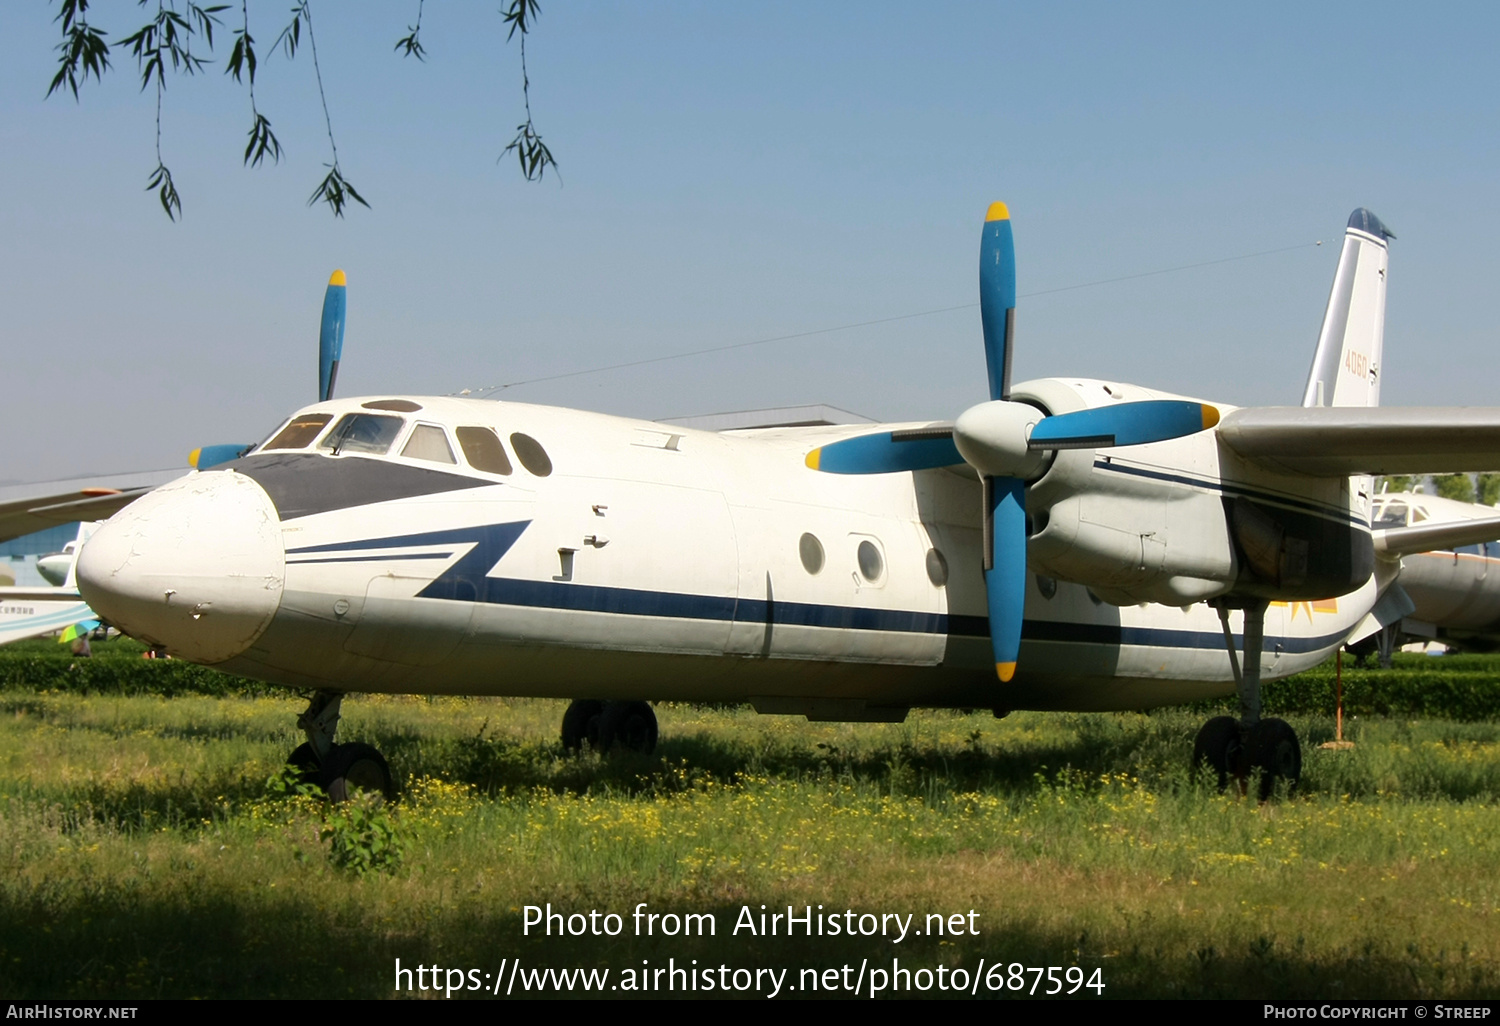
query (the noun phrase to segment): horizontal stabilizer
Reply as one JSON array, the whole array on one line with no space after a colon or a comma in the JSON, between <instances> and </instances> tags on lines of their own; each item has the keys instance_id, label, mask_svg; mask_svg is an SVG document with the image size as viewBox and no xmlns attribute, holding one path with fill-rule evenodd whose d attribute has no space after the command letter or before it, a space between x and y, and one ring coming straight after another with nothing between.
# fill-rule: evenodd
<instances>
[{"instance_id":1,"label":"horizontal stabilizer","mask_svg":"<svg viewBox=\"0 0 1500 1026\"><path fill-rule=\"evenodd\" d=\"M1274 470L1326 477L1339 477L1357 474L1421 474L1500 470L1500 408L1474 407L1267 407L1239 409L1225 415L1216 431L1229 450Z\"/></svg>"},{"instance_id":2,"label":"horizontal stabilizer","mask_svg":"<svg viewBox=\"0 0 1500 1026\"><path fill-rule=\"evenodd\" d=\"M1437 550L1451 550L1458 547L1500 540L1500 516L1480 519L1443 522L1375 530L1372 535L1376 552L1385 555L1405 555Z\"/></svg>"}]
</instances>

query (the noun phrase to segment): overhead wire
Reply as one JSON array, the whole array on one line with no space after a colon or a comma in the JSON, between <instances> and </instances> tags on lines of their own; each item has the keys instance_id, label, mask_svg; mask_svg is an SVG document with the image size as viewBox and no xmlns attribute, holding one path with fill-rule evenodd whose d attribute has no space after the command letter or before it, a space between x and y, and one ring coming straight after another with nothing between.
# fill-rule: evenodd
<instances>
[{"instance_id":1,"label":"overhead wire","mask_svg":"<svg viewBox=\"0 0 1500 1026\"><path fill-rule=\"evenodd\" d=\"M777 342L811 337L975 308L981 304L967 303L829 327L762 338L542 376L473 389L465 389L449 394L461 396L485 396L511 388L735 350ZM1308 248L1321 247L1322 239L1317 241L1136 273L1019 294L1017 298L1032 298L1246 260Z\"/></svg>"}]
</instances>

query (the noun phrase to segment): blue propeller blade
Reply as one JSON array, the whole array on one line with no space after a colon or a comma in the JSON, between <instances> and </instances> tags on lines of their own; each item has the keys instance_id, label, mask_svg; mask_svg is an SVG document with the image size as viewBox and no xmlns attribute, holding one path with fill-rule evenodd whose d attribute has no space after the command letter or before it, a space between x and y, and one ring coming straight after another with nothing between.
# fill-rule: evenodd
<instances>
[{"instance_id":1,"label":"blue propeller blade","mask_svg":"<svg viewBox=\"0 0 1500 1026\"><path fill-rule=\"evenodd\" d=\"M1028 441L1029 449L1061 449L1135 445L1181 437L1212 427L1218 423L1219 413L1214 406L1179 400L1148 400L1083 410L1046 417L1036 425Z\"/></svg>"},{"instance_id":2,"label":"blue propeller blade","mask_svg":"<svg viewBox=\"0 0 1500 1026\"><path fill-rule=\"evenodd\" d=\"M242 453L251 448L252 444L221 444L201 447L192 451L189 456L189 465L195 469L202 470L237 459Z\"/></svg>"},{"instance_id":3,"label":"blue propeller blade","mask_svg":"<svg viewBox=\"0 0 1500 1026\"><path fill-rule=\"evenodd\" d=\"M345 325L346 307L346 278L343 270L336 270L331 277L326 291L323 307L319 343L319 384L318 401L326 401L332 398L340 359Z\"/></svg>"},{"instance_id":4,"label":"blue propeller blade","mask_svg":"<svg viewBox=\"0 0 1500 1026\"><path fill-rule=\"evenodd\" d=\"M958 465L964 462L953 442L951 432L943 429L934 434L923 436L918 432L883 432L839 441L814 450L807 455L806 464L813 469L836 474L872 474L919 470ZM901 438L904 434L918 437Z\"/></svg>"},{"instance_id":5,"label":"blue propeller blade","mask_svg":"<svg viewBox=\"0 0 1500 1026\"><path fill-rule=\"evenodd\" d=\"M982 235L980 262L980 287L981 315L990 399L1009 399L1016 299L1015 261L1012 228L1006 203L996 202L989 207Z\"/></svg>"},{"instance_id":6,"label":"blue propeller blade","mask_svg":"<svg viewBox=\"0 0 1500 1026\"><path fill-rule=\"evenodd\" d=\"M989 489L989 511L991 522L991 566L984 571L991 638L997 674L1002 682L1010 681L1015 672L1021 638L1026 577L1027 537L1025 521L1025 482L1015 478L992 478Z\"/></svg>"}]
</instances>

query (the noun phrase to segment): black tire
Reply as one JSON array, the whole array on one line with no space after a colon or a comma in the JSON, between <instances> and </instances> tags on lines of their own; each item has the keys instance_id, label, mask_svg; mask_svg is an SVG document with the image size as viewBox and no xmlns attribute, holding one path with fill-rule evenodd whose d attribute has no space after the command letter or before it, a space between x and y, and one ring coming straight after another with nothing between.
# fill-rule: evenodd
<instances>
[{"instance_id":1,"label":"black tire","mask_svg":"<svg viewBox=\"0 0 1500 1026\"><path fill-rule=\"evenodd\" d=\"M1240 730L1238 720L1229 716L1220 716L1209 720L1200 730L1195 740L1192 764L1194 775L1205 772L1215 775L1218 791L1223 792L1227 787L1230 776L1237 774L1236 762L1240 743Z\"/></svg>"},{"instance_id":2,"label":"black tire","mask_svg":"<svg viewBox=\"0 0 1500 1026\"><path fill-rule=\"evenodd\" d=\"M332 801L344 801L359 793L378 794L382 799L389 800L395 797L393 779L387 762L383 755L372 746L361 743L335 745L327 758L317 771L316 780Z\"/></svg>"},{"instance_id":3,"label":"black tire","mask_svg":"<svg viewBox=\"0 0 1500 1026\"><path fill-rule=\"evenodd\" d=\"M641 701L606 702L600 722L599 736L601 748L606 751L616 746L643 754L650 754L655 748L658 737L658 726L654 712L648 703Z\"/></svg>"},{"instance_id":4,"label":"black tire","mask_svg":"<svg viewBox=\"0 0 1500 1026\"><path fill-rule=\"evenodd\" d=\"M563 717L561 733L564 748L570 751L579 751L586 741L595 752L601 750L600 729L605 703L597 700L575 700L570 704Z\"/></svg>"},{"instance_id":5,"label":"black tire","mask_svg":"<svg viewBox=\"0 0 1500 1026\"><path fill-rule=\"evenodd\" d=\"M295 749L288 757L287 764L302 773L305 779L310 779L315 774L319 766L319 761L314 750L310 744L304 742Z\"/></svg>"},{"instance_id":6,"label":"black tire","mask_svg":"<svg viewBox=\"0 0 1500 1026\"><path fill-rule=\"evenodd\" d=\"M1251 768L1260 770L1258 792L1258 799L1263 802L1269 800L1273 795L1278 781L1286 781L1288 797L1294 793L1300 778L1302 761L1299 741L1294 730L1286 721L1276 718L1261 719L1251 730L1248 741Z\"/></svg>"}]
</instances>

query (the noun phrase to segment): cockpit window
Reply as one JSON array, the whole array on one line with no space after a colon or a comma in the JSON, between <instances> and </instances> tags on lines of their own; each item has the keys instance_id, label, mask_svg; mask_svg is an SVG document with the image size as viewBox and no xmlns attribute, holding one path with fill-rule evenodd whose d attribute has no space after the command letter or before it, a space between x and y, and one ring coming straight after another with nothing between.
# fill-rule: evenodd
<instances>
[{"instance_id":1,"label":"cockpit window","mask_svg":"<svg viewBox=\"0 0 1500 1026\"><path fill-rule=\"evenodd\" d=\"M546 452L536 440L527 434L517 432L510 436L511 445L523 467L532 474L538 477L547 477L552 471L552 464Z\"/></svg>"},{"instance_id":2,"label":"cockpit window","mask_svg":"<svg viewBox=\"0 0 1500 1026\"><path fill-rule=\"evenodd\" d=\"M368 414L346 414L319 444L320 449L331 451L335 455L342 453L365 453L382 455L387 452L403 426L404 420L399 417Z\"/></svg>"},{"instance_id":3,"label":"cockpit window","mask_svg":"<svg viewBox=\"0 0 1500 1026\"><path fill-rule=\"evenodd\" d=\"M1405 526L1409 507L1403 502L1390 502L1376 511L1375 526L1382 527Z\"/></svg>"},{"instance_id":4,"label":"cockpit window","mask_svg":"<svg viewBox=\"0 0 1500 1026\"><path fill-rule=\"evenodd\" d=\"M406 457L448 464L457 464L442 428L434 425L420 424L414 429L401 454Z\"/></svg>"},{"instance_id":5,"label":"cockpit window","mask_svg":"<svg viewBox=\"0 0 1500 1026\"><path fill-rule=\"evenodd\" d=\"M309 414L295 417L278 433L262 447L263 450L282 449L300 449L308 446L333 417L329 414Z\"/></svg>"},{"instance_id":6,"label":"cockpit window","mask_svg":"<svg viewBox=\"0 0 1500 1026\"><path fill-rule=\"evenodd\" d=\"M456 429L458 440L468 462L477 471L501 475L510 475L513 471L510 461L497 435L490 428L473 426L461 426Z\"/></svg>"}]
</instances>

